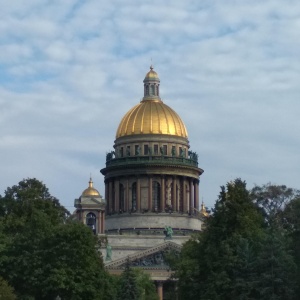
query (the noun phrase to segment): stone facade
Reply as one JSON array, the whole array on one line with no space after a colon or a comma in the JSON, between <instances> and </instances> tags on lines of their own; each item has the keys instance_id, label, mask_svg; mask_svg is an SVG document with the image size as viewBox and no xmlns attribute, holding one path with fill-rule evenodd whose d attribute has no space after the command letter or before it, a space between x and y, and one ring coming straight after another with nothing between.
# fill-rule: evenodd
<instances>
[{"instance_id":1,"label":"stone facade","mask_svg":"<svg viewBox=\"0 0 300 300\"><path fill-rule=\"evenodd\" d=\"M194 232L199 232L202 228L203 218L207 215L204 206L200 208L199 199L199 180L203 171L198 165L198 156L195 152L191 151L186 128L179 115L161 100L159 91L160 87L160 81L156 72L150 66L150 71L146 75L144 81L144 96L141 102L128 111L124 116L119 125L113 147L113 151L108 152L106 156L106 166L100 171L104 175L105 187L105 235L107 242L101 249L105 265L108 271L113 274L119 274L123 271L125 260L129 259L131 266L143 268L157 284L158 294L163 300L163 286L165 281L170 279L172 273L164 258L164 253L172 249L180 252L182 244L188 240ZM84 211L77 209L78 218L84 221L92 206ZM102 235L104 226L97 233Z\"/></svg>"}]
</instances>

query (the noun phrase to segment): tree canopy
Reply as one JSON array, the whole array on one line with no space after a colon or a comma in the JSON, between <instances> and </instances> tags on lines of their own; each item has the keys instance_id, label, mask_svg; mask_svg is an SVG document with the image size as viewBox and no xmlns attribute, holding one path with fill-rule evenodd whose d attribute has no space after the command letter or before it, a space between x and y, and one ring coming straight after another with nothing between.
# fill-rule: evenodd
<instances>
[{"instance_id":1,"label":"tree canopy","mask_svg":"<svg viewBox=\"0 0 300 300\"><path fill-rule=\"evenodd\" d=\"M100 255L97 249L97 240L89 228L78 222L68 219L69 213L59 202L55 197L51 196L46 186L36 179L25 179L18 184L6 190L4 196L0 200L0 234L2 238L0 244L0 275L13 286L19 299L53 299L57 296L67 299L106 299L101 296L107 284L108 275L105 271Z\"/></svg>"},{"instance_id":2,"label":"tree canopy","mask_svg":"<svg viewBox=\"0 0 300 300\"><path fill-rule=\"evenodd\" d=\"M206 228L199 234L185 244L181 252L181 259L173 264L178 280L179 293L180 299L201 299L206 300L247 299L297 299L295 292L295 276L297 268L291 248L292 243L289 235L281 225L284 219L284 209L290 207L286 204L293 199L293 191L285 187L277 188L268 186L256 187L252 191L248 191L245 182L240 179L236 179L221 188L220 194L214 208L213 213L206 221ZM268 195L270 200L266 201L266 191ZM280 218L281 222L272 221ZM269 197L272 191L273 198Z\"/></svg>"}]
</instances>

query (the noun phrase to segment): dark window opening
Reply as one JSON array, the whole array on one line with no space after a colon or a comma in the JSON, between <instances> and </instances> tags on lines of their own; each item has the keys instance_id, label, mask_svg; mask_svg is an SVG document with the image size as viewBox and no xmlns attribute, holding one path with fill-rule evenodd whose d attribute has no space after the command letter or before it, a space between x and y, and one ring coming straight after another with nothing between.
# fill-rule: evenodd
<instances>
[{"instance_id":1,"label":"dark window opening","mask_svg":"<svg viewBox=\"0 0 300 300\"><path fill-rule=\"evenodd\" d=\"M86 216L86 225L90 227L94 234L96 234L96 218L95 214L91 213L88 213Z\"/></svg>"},{"instance_id":2,"label":"dark window opening","mask_svg":"<svg viewBox=\"0 0 300 300\"><path fill-rule=\"evenodd\" d=\"M172 146L172 148L171 152L172 156L176 156L176 146Z\"/></svg>"},{"instance_id":3,"label":"dark window opening","mask_svg":"<svg viewBox=\"0 0 300 300\"><path fill-rule=\"evenodd\" d=\"M163 145L163 153L164 155L168 155L167 149L167 145Z\"/></svg>"},{"instance_id":4,"label":"dark window opening","mask_svg":"<svg viewBox=\"0 0 300 300\"><path fill-rule=\"evenodd\" d=\"M149 146L148 145L144 145L144 155L148 155L149 153Z\"/></svg>"},{"instance_id":5,"label":"dark window opening","mask_svg":"<svg viewBox=\"0 0 300 300\"><path fill-rule=\"evenodd\" d=\"M151 85L150 89L151 87L151 95L155 95L155 86L153 85Z\"/></svg>"}]
</instances>

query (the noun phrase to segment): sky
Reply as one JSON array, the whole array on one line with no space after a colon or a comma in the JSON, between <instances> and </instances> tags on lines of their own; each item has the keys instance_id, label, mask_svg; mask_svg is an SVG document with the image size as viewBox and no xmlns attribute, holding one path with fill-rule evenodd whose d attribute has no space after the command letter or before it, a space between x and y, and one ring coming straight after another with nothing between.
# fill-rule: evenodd
<instances>
[{"instance_id":1,"label":"sky","mask_svg":"<svg viewBox=\"0 0 300 300\"><path fill-rule=\"evenodd\" d=\"M200 197L208 207L213 206L222 186L238 177L246 181L248 188L268 183L283 184L293 188L300 188L300 17L300 0L247 0L237 1L191 0L114 1L92 0L54 0L50 1L30 0L0 1L0 194L4 195L6 188L15 185L24 178L36 178L46 184L50 192L70 211L74 210L73 203L87 186L91 174L96 188L104 195L104 179L99 170L104 167L106 152L112 150L118 125L125 113L143 98L143 80L152 63L161 80L160 93L163 101L178 113L187 127L191 149L199 154L199 166L204 170L200 184Z\"/></svg>"}]
</instances>

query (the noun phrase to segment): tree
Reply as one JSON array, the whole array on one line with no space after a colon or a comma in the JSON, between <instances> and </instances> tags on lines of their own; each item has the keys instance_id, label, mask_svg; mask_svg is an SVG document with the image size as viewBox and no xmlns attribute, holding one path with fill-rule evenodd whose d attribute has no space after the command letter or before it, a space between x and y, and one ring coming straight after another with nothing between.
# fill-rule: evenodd
<instances>
[{"instance_id":1,"label":"tree","mask_svg":"<svg viewBox=\"0 0 300 300\"><path fill-rule=\"evenodd\" d=\"M259 208L264 218L266 227L264 239L261 244L261 250L258 256L261 274L259 283L262 299L294 299L296 287L298 252L300 249L297 245L297 229L299 223L298 218L300 215L300 205L297 213L297 199L300 199L300 191L290 188L284 185L274 185L269 183L262 186L255 186L251 191L251 197Z\"/></svg>"},{"instance_id":2,"label":"tree","mask_svg":"<svg viewBox=\"0 0 300 300\"><path fill-rule=\"evenodd\" d=\"M0 233L5 237L3 245L0 241L0 274L14 287L19 299L53 299L58 295L64 299L108 299L101 295L109 283L109 276L105 271L101 258L96 248L97 244L96 238L88 227L78 222L67 219L68 213L50 193L44 184L35 179L26 179L17 185L7 189L4 196L1 200L1 212Z\"/></svg>"},{"instance_id":3,"label":"tree","mask_svg":"<svg viewBox=\"0 0 300 300\"><path fill-rule=\"evenodd\" d=\"M158 300L158 295L154 284L149 275L145 273L142 269L135 268L131 268L129 258L126 262L125 268L119 279L118 284L118 292L117 299L124 299L124 300L128 299L151 300Z\"/></svg>"},{"instance_id":4,"label":"tree","mask_svg":"<svg viewBox=\"0 0 300 300\"><path fill-rule=\"evenodd\" d=\"M149 275L145 273L142 269L137 269L137 267L134 271L136 278L136 282L138 287L140 291L139 290L140 295L141 295L139 299L142 300L157 300L159 299L156 290L155 286Z\"/></svg>"},{"instance_id":5,"label":"tree","mask_svg":"<svg viewBox=\"0 0 300 300\"><path fill-rule=\"evenodd\" d=\"M252 200L260 209L266 221L267 225L275 225L274 223L278 224L275 226L285 227L285 219L283 215L284 210L287 204L291 202L295 198L300 197L300 191L295 189L289 188L285 185L276 185L269 183L261 186L255 186L251 191L250 195Z\"/></svg>"},{"instance_id":6,"label":"tree","mask_svg":"<svg viewBox=\"0 0 300 300\"><path fill-rule=\"evenodd\" d=\"M246 183L239 179L228 183L226 187L221 187L221 191L213 212L212 216L207 219L206 224L206 228L196 237L184 245L181 254L181 258L175 268L178 279L179 294L182 299L205 299L215 300L220 299L224 300L229 299L251 299L255 293L255 273L252 261L257 252L257 240L261 238L263 234L262 227L263 219L258 210L251 200L248 192L246 188Z\"/></svg>"},{"instance_id":7,"label":"tree","mask_svg":"<svg viewBox=\"0 0 300 300\"><path fill-rule=\"evenodd\" d=\"M172 265L178 278L179 292L182 299L222 300L233 299L245 300L258 299L262 300L267 299L300 299L295 297L295 264L291 251L291 240L284 224L288 221L287 213L284 217L283 209L291 198L291 190L283 186L279 190L275 188L257 187L250 194L244 181L237 179L227 184L226 188L222 187L212 215L207 219L206 228L198 236L186 243L183 247L180 261ZM275 204L271 203L274 199Z\"/></svg>"},{"instance_id":8,"label":"tree","mask_svg":"<svg viewBox=\"0 0 300 300\"><path fill-rule=\"evenodd\" d=\"M137 282L137 277L134 271L130 266L129 258L126 263L125 268L121 276L120 280L120 284L118 296L118 300L137 300L141 299L142 294Z\"/></svg>"},{"instance_id":9,"label":"tree","mask_svg":"<svg viewBox=\"0 0 300 300\"><path fill-rule=\"evenodd\" d=\"M14 293L14 291L12 287L1 277L0 278L0 299L9 300L13 300L17 299Z\"/></svg>"},{"instance_id":10,"label":"tree","mask_svg":"<svg viewBox=\"0 0 300 300\"><path fill-rule=\"evenodd\" d=\"M294 257L294 261L297 267L296 281L297 285L296 292L296 299L300 299L300 195L296 194L294 198L287 204L284 210L285 227L291 239L291 245L292 253Z\"/></svg>"},{"instance_id":11,"label":"tree","mask_svg":"<svg viewBox=\"0 0 300 300\"><path fill-rule=\"evenodd\" d=\"M274 230L274 228L267 228L266 233L263 240L262 239L260 250L257 256L257 267L259 276L258 287L260 298L262 300L278 300L282 299L289 300L296 299L295 294L296 284L295 280L296 270L296 266L290 248L291 245L288 236L284 235L281 230Z\"/></svg>"}]
</instances>

